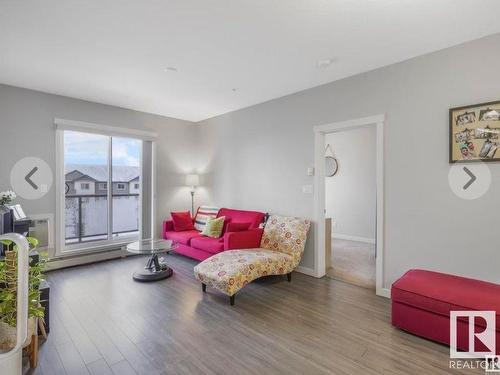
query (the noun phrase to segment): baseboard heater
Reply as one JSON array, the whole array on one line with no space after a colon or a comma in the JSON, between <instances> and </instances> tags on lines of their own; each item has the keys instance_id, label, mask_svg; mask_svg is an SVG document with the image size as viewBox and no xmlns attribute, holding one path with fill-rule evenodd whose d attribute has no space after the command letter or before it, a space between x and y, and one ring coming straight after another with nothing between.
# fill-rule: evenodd
<instances>
[{"instance_id":1,"label":"baseboard heater","mask_svg":"<svg viewBox=\"0 0 500 375\"><path fill-rule=\"evenodd\" d=\"M108 260L119 258L123 258L127 256L136 255L127 252L121 248L111 249L113 250L108 249L84 254L66 256L53 258L48 261L46 265L46 271L49 271L76 266Z\"/></svg>"}]
</instances>

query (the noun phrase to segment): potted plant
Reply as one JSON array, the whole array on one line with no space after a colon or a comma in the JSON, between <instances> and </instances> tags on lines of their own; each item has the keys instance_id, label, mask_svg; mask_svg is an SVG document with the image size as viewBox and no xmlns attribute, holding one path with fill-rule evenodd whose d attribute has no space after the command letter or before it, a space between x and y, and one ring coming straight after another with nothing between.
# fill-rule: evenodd
<instances>
[{"instance_id":1,"label":"potted plant","mask_svg":"<svg viewBox=\"0 0 500 375\"><path fill-rule=\"evenodd\" d=\"M0 261L0 350L4 351L8 351L15 346L16 338L17 292L17 249L16 245L9 241L0 241L9 248L5 253L5 258ZM28 336L26 341L24 347L30 344L32 335L36 333L39 321L44 325L44 309L40 304L40 292L39 288L40 284L43 280L43 269L46 258L41 256L38 263L31 262L29 269L28 295L29 299L28 306ZM35 238L27 237L28 242L30 245L30 251L34 249L38 246L38 242Z\"/></svg>"},{"instance_id":2,"label":"potted plant","mask_svg":"<svg viewBox=\"0 0 500 375\"><path fill-rule=\"evenodd\" d=\"M4 206L9 203L10 203L16 198L16 194L12 191L9 190L7 191L0 192L0 206Z\"/></svg>"},{"instance_id":3,"label":"potted plant","mask_svg":"<svg viewBox=\"0 0 500 375\"><path fill-rule=\"evenodd\" d=\"M4 192L0 192L0 214L10 213L10 208L6 205L12 202L16 197L16 194L12 191L2 191Z\"/></svg>"}]
</instances>

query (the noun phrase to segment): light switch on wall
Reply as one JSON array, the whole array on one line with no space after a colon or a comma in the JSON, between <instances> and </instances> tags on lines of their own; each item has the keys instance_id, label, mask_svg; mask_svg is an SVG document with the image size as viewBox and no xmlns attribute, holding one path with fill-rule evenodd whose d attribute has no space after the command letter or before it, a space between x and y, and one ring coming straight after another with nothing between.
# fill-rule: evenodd
<instances>
[{"instance_id":1,"label":"light switch on wall","mask_svg":"<svg viewBox=\"0 0 500 375\"><path fill-rule=\"evenodd\" d=\"M306 194L312 194L313 192L313 185L309 184L305 185L303 185L302 188L302 192Z\"/></svg>"}]
</instances>

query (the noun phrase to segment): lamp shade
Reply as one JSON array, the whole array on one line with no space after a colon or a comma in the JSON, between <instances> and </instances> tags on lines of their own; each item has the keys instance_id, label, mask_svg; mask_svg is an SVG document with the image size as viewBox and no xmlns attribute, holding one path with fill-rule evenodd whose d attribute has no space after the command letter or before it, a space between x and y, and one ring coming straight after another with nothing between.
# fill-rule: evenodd
<instances>
[{"instance_id":1,"label":"lamp shade","mask_svg":"<svg viewBox=\"0 0 500 375\"><path fill-rule=\"evenodd\" d=\"M199 175L195 174L188 174L186 177L186 185L191 187L198 186L199 184Z\"/></svg>"}]
</instances>

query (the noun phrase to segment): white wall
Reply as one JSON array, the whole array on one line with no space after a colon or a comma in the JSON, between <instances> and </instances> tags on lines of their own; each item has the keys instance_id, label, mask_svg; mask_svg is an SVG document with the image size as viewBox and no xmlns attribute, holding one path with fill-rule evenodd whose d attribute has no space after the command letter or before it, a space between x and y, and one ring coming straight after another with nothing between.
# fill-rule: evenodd
<instances>
[{"instance_id":1,"label":"white wall","mask_svg":"<svg viewBox=\"0 0 500 375\"><path fill-rule=\"evenodd\" d=\"M465 201L455 196L448 186L448 109L455 106L500 100L499 84L497 79L500 56L500 34L301 92L204 121L200 125L200 136L203 142L197 151L203 155L214 200L218 204L313 218L313 196L302 192L302 184L313 184L313 178L306 175L307 167L314 165L313 126L379 114L387 114L384 137L385 147L385 255L383 280L386 288L408 268L419 267L500 282L500 264L497 235L500 200L500 163L488 163L492 173L492 186L487 194L475 201ZM301 265L314 267L313 237L311 232Z\"/></svg>"},{"instance_id":2,"label":"white wall","mask_svg":"<svg viewBox=\"0 0 500 375\"><path fill-rule=\"evenodd\" d=\"M157 195L157 227L159 231L163 219L168 217L171 210L189 209L190 205L190 195L184 186L184 176L195 168L192 150L196 140L197 126L190 122L84 101L0 84L0 191L11 188L9 175L12 167L21 158L32 156L44 159L55 171L55 134L54 117L128 128L140 129L153 131L159 134L157 141L157 180L158 184ZM31 201L20 198L15 201L21 204L27 214L38 214L55 213L55 188L53 185L51 189L43 198Z\"/></svg>"},{"instance_id":3,"label":"white wall","mask_svg":"<svg viewBox=\"0 0 500 375\"><path fill-rule=\"evenodd\" d=\"M337 175L325 178L325 190L326 216L332 218L332 234L354 237L358 237L368 240L374 241L376 229L376 126L372 126L329 134L325 135L325 142L330 145L339 164Z\"/></svg>"},{"instance_id":4,"label":"white wall","mask_svg":"<svg viewBox=\"0 0 500 375\"><path fill-rule=\"evenodd\" d=\"M500 58L500 33L493 36L335 82L201 122L199 127L188 122L68 98L0 85L0 190L10 188L8 175L15 162L25 156L36 156L45 160L53 167L55 163L54 117L157 131L159 135L157 151L158 181L157 219L165 218L171 210L184 209L190 205L189 188L183 187L185 174L194 171L202 174L202 187L197 189L196 204L209 203L230 207L252 209L313 218L313 196L302 192L302 185L313 184L313 177L307 176L307 168L313 165L313 126L384 113L387 117L384 136L385 150L385 235L384 284L386 288L407 269L417 267L464 275L500 283L497 233L500 202L500 163L488 163L492 176L492 185L488 193L475 201L466 201L456 197L448 187L448 109L455 106L500 100L500 93L497 77ZM54 187L44 198L36 201L17 200L26 208L27 213L53 213L55 209L55 192ZM311 231L302 263L306 267L314 267L314 227Z\"/></svg>"}]
</instances>

